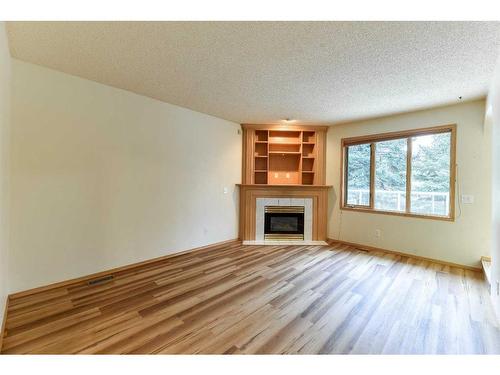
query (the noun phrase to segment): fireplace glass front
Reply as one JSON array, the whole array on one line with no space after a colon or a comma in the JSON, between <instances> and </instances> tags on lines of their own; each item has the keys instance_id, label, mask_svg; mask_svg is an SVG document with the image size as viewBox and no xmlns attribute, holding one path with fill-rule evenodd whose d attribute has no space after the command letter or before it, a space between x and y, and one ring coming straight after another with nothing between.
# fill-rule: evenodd
<instances>
[{"instance_id":1,"label":"fireplace glass front","mask_svg":"<svg viewBox=\"0 0 500 375\"><path fill-rule=\"evenodd\" d=\"M304 240L304 206L265 206L265 217L264 238L267 240Z\"/></svg>"}]
</instances>

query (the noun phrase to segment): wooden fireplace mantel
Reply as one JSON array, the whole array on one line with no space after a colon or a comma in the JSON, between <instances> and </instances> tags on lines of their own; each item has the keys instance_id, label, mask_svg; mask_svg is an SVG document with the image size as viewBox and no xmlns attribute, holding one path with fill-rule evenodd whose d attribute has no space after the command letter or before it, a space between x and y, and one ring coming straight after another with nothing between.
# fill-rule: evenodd
<instances>
[{"instance_id":1,"label":"wooden fireplace mantel","mask_svg":"<svg viewBox=\"0 0 500 375\"><path fill-rule=\"evenodd\" d=\"M250 241L255 240L256 226L256 198L271 198L275 197L294 198L312 198L313 202L313 225L312 236L314 241L325 241L327 238L327 221L328 199L328 190L333 186L329 185L278 185L256 184L237 184L240 189L240 204L239 235L241 240L246 241Z\"/></svg>"},{"instance_id":2,"label":"wooden fireplace mantel","mask_svg":"<svg viewBox=\"0 0 500 375\"><path fill-rule=\"evenodd\" d=\"M293 188L297 188L302 190L307 189L305 190L318 188L321 189L327 189L332 188L333 185L308 185L286 184L278 184L274 185L264 184L236 184L236 186L243 187L250 187L275 188L287 188L285 189Z\"/></svg>"}]
</instances>

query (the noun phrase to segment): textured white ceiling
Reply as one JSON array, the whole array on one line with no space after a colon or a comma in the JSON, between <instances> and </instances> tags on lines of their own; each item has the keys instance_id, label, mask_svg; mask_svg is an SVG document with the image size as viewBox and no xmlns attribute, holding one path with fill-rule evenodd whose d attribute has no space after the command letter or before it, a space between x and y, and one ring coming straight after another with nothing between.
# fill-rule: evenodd
<instances>
[{"instance_id":1,"label":"textured white ceiling","mask_svg":"<svg viewBox=\"0 0 500 375\"><path fill-rule=\"evenodd\" d=\"M336 123L457 102L460 95L465 101L486 95L500 44L500 22L9 22L7 26L11 51L13 57L226 119L241 123L272 123L288 117L303 123Z\"/></svg>"}]
</instances>

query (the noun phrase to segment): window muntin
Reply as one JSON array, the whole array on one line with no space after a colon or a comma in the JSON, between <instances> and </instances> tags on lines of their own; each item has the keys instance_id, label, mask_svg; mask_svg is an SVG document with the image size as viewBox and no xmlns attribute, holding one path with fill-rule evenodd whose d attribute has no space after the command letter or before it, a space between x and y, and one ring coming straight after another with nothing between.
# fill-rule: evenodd
<instances>
[{"instance_id":1,"label":"window muntin","mask_svg":"<svg viewBox=\"0 0 500 375\"><path fill-rule=\"evenodd\" d=\"M352 138L342 139L343 157L343 169L342 174L344 181L342 192L341 208L371 212L375 212L453 220L454 216L454 185L455 141L456 125L447 125L438 127ZM356 165L350 164L349 154L355 154ZM362 166L363 180L353 178L360 175L360 166ZM369 174L370 182L367 187L366 178ZM368 161L370 173L366 173ZM368 157L368 147L372 151ZM360 189L363 195L360 199Z\"/></svg>"}]
</instances>

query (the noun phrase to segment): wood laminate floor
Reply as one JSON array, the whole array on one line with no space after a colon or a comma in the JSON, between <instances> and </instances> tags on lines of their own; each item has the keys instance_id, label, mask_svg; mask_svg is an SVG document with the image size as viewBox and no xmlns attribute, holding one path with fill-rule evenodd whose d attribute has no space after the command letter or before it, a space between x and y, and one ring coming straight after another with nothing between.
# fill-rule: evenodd
<instances>
[{"instance_id":1,"label":"wood laminate floor","mask_svg":"<svg viewBox=\"0 0 500 375\"><path fill-rule=\"evenodd\" d=\"M322 246L246 246L232 244L171 257L160 262L116 274L115 280L101 286L88 286L84 283L54 289L29 296L10 299L3 348L3 353L364 353L500 353L500 329L494 317L487 289L481 273L390 254L362 251L344 245Z\"/></svg>"}]
</instances>

